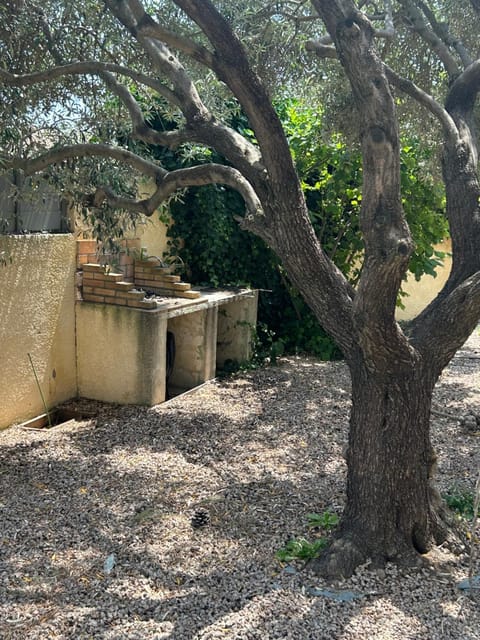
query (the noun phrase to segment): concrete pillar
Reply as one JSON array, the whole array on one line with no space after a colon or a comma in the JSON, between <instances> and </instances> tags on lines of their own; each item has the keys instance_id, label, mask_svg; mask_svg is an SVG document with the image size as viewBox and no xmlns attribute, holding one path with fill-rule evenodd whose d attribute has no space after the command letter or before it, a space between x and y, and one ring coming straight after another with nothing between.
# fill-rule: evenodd
<instances>
[{"instance_id":1,"label":"concrete pillar","mask_svg":"<svg viewBox=\"0 0 480 640\"><path fill-rule=\"evenodd\" d=\"M258 291L252 291L250 295L241 298L232 302L227 302L219 307L218 314L217 351L216 360L217 366L221 367L227 359L240 363L248 361L252 355L252 340L257 320L257 313Z\"/></svg>"},{"instance_id":2,"label":"concrete pillar","mask_svg":"<svg viewBox=\"0 0 480 640\"><path fill-rule=\"evenodd\" d=\"M168 322L168 330L174 334L176 349L175 362L169 384L171 388L171 392L175 393L189 389L215 377L216 363L217 307L211 307L206 309L172 318Z\"/></svg>"}]
</instances>

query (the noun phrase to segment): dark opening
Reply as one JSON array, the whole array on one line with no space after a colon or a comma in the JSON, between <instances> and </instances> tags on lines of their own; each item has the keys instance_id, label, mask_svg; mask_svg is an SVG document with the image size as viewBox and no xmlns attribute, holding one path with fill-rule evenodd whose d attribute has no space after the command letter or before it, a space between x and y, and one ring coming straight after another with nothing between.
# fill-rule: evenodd
<instances>
[{"instance_id":1,"label":"dark opening","mask_svg":"<svg viewBox=\"0 0 480 640\"><path fill-rule=\"evenodd\" d=\"M170 392L169 385L169 381L174 367L175 359L176 346L175 345L175 337L172 331L167 331L166 340L166 401L172 397Z\"/></svg>"}]
</instances>

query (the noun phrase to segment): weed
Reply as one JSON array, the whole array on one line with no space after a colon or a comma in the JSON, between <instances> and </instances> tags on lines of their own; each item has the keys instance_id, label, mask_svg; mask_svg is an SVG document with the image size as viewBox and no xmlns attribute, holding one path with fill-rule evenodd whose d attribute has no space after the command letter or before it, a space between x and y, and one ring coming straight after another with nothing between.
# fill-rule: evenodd
<instances>
[{"instance_id":1,"label":"weed","mask_svg":"<svg viewBox=\"0 0 480 640\"><path fill-rule=\"evenodd\" d=\"M276 554L277 559L283 562L290 562L297 559L305 561L316 558L327 545L328 541L326 536L322 536L311 542L303 538L294 538L288 541L284 547L279 550ZM310 528L319 529L326 533L331 531L338 523L339 519L337 515L327 511L321 514L315 513L309 513L307 516L307 523Z\"/></svg>"},{"instance_id":2,"label":"weed","mask_svg":"<svg viewBox=\"0 0 480 640\"><path fill-rule=\"evenodd\" d=\"M465 489L459 489L458 487L454 487L447 492L443 496L448 507L457 514L461 519L470 520L473 518L474 508L474 494L472 491Z\"/></svg>"},{"instance_id":3,"label":"weed","mask_svg":"<svg viewBox=\"0 0 480 640\"><path fill-rule=\"evenodd\" d=\"M305 560L309 560L317 557L322 550L326 547L328 541L324 538L320 538L311 543L304 538L295 538L288 541L286 545L276 553L276 557L282 562L290 562L296 559Z\"/></svg>"},{"instance_id":4,"label":"weed","mask_svg":"<svg viewBox=\"0 0 480 640\"><path fill-rule=\"evenodd\" d=\"M326 531L329 531L334 528L338 524L339 520L338 516L328 511L327 511L322 514L312 513L308 514L307 518L309 527L314 528L322 529Z\"/></svg>"}]
</instances>

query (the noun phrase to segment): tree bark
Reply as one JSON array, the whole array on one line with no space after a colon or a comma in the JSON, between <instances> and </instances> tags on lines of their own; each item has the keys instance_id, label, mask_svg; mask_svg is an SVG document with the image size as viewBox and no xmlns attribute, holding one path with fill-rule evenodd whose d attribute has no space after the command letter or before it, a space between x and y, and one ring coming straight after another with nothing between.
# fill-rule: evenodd
<instances>
[{"instance_id":1,"label":"tree bark","mask_svg":"<svg viewBox=\"0 0 480 640\"><path fill-rule=\"evenodd\" d=\"M425 553L435 544L443 542L448 536L449 529L445 523L442 502L433 480L436 458L429 437L430 408L435 377L429 369L412 359L410 365L393 366L387 377L368 370L360 355L350 366L352 382L352 404L347 462L348 466L346 506L337 535L330 549L319 560L312 562L312 568L327 577L350 576L358 565L370 560L372 567L382 567L388 562L406 565L418 564L421 554Z\"/></svg>"}]
</instances>

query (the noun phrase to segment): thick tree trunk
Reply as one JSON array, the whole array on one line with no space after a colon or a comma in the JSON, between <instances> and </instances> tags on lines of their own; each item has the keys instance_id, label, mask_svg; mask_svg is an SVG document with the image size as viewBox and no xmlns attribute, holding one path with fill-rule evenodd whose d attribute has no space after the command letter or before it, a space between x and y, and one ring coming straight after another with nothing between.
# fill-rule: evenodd
<instances>
[{"instance_id":1,"label":"thick tree trunk","mask_svg":"<svg viewBox=\"0 0 480 640\"><path fill-rule=\"evenodd\" d=\"M313 569L329 577L349 576L359 564L370 561L374 567L379 567L390 561L400 564L410 564L419 562L419 555L428 551L432 545L446 540L448 530L442 519L441 499L433 483L436 457L430 442L429 423L434 376L419 365L392 367L388 377L368 370L360 359L351 365L353 394L348 453L347 501L337 537L325 555L313 563Z\"/></svg>"}]
</instances>

